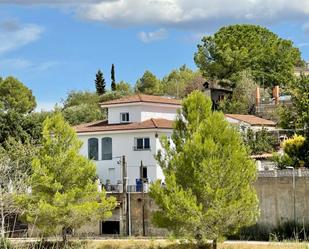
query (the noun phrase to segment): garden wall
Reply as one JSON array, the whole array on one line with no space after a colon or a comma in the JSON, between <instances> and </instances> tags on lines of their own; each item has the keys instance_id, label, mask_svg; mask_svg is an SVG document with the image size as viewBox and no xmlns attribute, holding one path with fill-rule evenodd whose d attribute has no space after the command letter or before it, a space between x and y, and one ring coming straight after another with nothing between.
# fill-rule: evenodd
<instances>
[{"instance_id":1,"label":"garden wall","mask_svg":"<svg viewBox=\"0 0 309 249\"><path fill-rule=\"evenodd\" d=\"M293 170L263 171L259 172L259 176L255 185L260 204L260 217L257 223L264 224L268 224L273 226L277 226L286 222L294 220L294 213L297 222L303 224L309 223L309 170L305 169L295 170L295 192L293 186ZM295 194L295 205L294 202L294 192Z\"/></svg>"}]
</instances>

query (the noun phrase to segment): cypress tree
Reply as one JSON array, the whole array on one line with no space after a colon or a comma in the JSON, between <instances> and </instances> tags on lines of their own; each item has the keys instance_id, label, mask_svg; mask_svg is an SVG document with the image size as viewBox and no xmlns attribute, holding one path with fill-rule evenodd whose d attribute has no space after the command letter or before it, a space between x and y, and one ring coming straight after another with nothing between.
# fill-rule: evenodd
<instances>
[{"instance_id":1,"label":"cypress tree","mask_svg":"<svg viewBox=\"0 0 309 249\"><path fill-rule=\"evenodd\" d=\"M114 64L112 64L111 71L111 89L112 91L116 91L116 87L115 74Z\"/></svg>"},{"instance_id":2,"label":"cypress tree","mask_svg":"<svg viewBox=\"0 0 309 249\"><path fill-rule=\"evenodd\" d=\"M97 75L96 73L95 85L97 94L100 95L104 94L106 92L105 87L105 80L103 74L101 70L98 70Z\"/></svg>"}]
</instances>

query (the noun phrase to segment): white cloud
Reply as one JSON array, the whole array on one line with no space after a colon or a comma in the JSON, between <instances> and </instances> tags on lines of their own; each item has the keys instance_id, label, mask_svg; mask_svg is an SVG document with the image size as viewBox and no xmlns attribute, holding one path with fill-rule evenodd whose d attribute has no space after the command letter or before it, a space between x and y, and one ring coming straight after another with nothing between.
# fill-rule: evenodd
<instances>
[{"instance_id":1,"label":"white cloud","mask_svg":"<svg viewBox=\"0 0 309 249\"><path fill-rule=\"evenodd\" d=\"M0 24L0 55L17 49L28 44L29 43L36 41L41 35L43 31L43 28L37 25L33 24L21 24L16 21L12 20L8 20L1 23Z\"/></svg>"},{"instance_id":2,"label":"white cloud","mask_svg":"<svg viewBox=\"0 0 309 249\"><path fill-rule=\"evenodd\" d=\"M55 61L35 62L22 58L2 58L4 59L0 59L0 66L1 70L5 71L20 70L29 70L37 72L38 71L44 71L49 69L55 66L61 65L62 63Z\"/></svg>"},{"instance_id":3,"label":"white cloud","mask_svg":"<svg viewBox=\"0 0 309 249\"><path fill-rule=\"evenodd\" d=\"M118 0L116 1L103 2L84 6L80 6L77 11L80 17L90 20L105 22L116 26L139 25L152 24L184 28L209 30L228 23L257 22L264 24L290 20L296 20L303 21L309 18L309 0L215 0L142 0Z\"/></svg>"},{"instance_id":4,"label":"white cloud","mask_svg":"<svg viewBox=\"0 0 309 249\"><path fill-rule=\"evenodd\" d=\"M28 68L32 66L32 63L29 61L25 59L21 58L10 58L6 59L1 59L0 62L0 66L2 70L19 70Z\"/></svg>"},{"instance_id":5,"label":"white cloud","mask_svg":"<svg viewBox=\"0 0 309 249\"><path fill-rule=\"evenodd\" d=\"M142 42L147 43L148 43L161 40L166 39L168 35L168 32L164 29L160 29L151 32L147 32L143 31L138 33L138 37Z\"/></svg>"}]
</instances>

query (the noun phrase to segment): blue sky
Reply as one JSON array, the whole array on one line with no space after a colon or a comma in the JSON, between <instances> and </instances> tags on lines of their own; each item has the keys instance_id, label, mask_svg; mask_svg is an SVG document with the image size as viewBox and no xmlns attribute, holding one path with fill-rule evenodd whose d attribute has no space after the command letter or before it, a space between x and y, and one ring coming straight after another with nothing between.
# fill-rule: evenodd
<instances>
[{"instance_id":1,"label":"blue sky","mask_svg":"<svg viewBox=\"0 0 309 249\"><path fill-rule=\"evenodd\" d=\"M40 0L0 0L0 76L14 75L32 89L40 108L48 109L67 95L70 90L94 90L94 75L99 68L103 70L108 86L110 82L110 67L113 62L116 68L116 81L125 80L133 85L145 70L150 70L161 78L173 69L185 64L195 69L193 57L197 44L202 36L214 33L220 26L235 23L253 23L265 26L282 37L293 40L295 45L301 49L303 58L309 61L309 0L220 0L216 1L206 0L75 0L60 0L56 1Z\"/></svg>"}]
</instances>

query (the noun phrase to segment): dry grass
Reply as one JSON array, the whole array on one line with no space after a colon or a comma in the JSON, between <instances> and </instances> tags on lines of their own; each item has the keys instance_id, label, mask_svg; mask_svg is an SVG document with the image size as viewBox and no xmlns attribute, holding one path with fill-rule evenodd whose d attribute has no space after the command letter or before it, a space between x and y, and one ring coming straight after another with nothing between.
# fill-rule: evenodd
<instances>
[{"instance_id":1,"label":"dry grass","mask_svg":"<svg viewBox=\"0 0 309 249\"><path fill-rule=\"evenodd\" d=\"M197 245L191 244L182 244L175 241L154 239L155 240L147 239L134 240L124 239L109 239L105 240L74 240L70 242L70 246L65 248L78 249L198 249ZM218 245L218 249L309 249L309 243L300 243L269 243L247 242L249 243L242 242L237 243L221 243ZM37 247L31 247L29 242L21 241L19 243L15 242L13 247L17 249L32 248L49 248L58 249L63 247L59 246Z\"/></svg>"},{"instance_id":2,"label":"dry grass","mask_svg":"<svg viewBox=\"0 0 309 249\"><path fill-rule=\"evenodd\" d=\"M278 243L260 244L246 244L240 243L242 244L220 244L218 248L219 249L309 249L309 248L308 244L300 243Z\"/></svg>"},{"instance_id":3,"label":"dry grass","mask_svg":"<svg viewBox=\"0 0 309 249\"><path fill-rule=\"evenodd\" d=\"M197 249L196 245L180 244L171 241L163 240L107 240L105 241L90 241L88 244L87 249ZM222 243L218 245L218 249L309 249L309 244L301 243L266 243L262 244L248 243L244 243L230 244Z\"/></svg>"}]
</instances>

